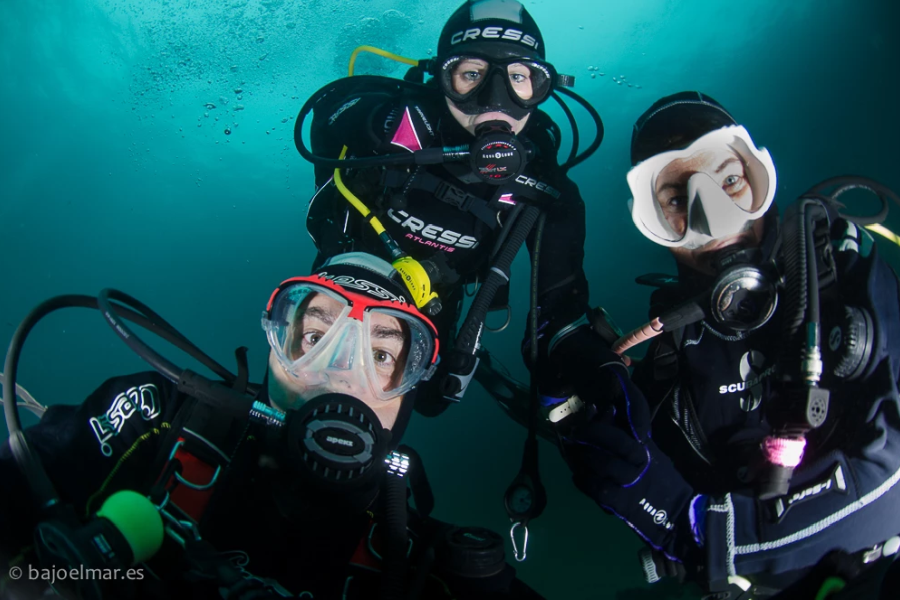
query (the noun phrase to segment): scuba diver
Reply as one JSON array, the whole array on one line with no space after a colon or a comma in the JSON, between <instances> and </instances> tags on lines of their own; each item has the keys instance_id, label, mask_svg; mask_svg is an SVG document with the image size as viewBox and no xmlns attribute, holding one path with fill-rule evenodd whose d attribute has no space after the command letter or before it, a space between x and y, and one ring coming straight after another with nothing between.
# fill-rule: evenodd
<instances>
[{"instance_id":1,"label":"scuba diver","mask_svg":"<svg viewBox=\"0 0 900 600\"><path fill-rule=\"evenodd\" d=\"M542 598L518 579L505 557L501 536L481 527L454 527L428 516L435 503L417 453L401 443L419 384L433 374L439 348L434 324L407 301L408 293L392 265L365 253L345 253L325 261L312 275L284 280L270 296L260 319L270 346L267 374L260 385L249 382L245 348L237 349L237 376L206 356L151 309L119 291L106 289L98 296L59 296L38 306L15 331L6 362L2 393L10 438L0 449L0 562L7 565L0 583L0 598L12 600L51 597L82 600L176 598L243 600L285 598ZM98 309L115 332L157 370L106 379L81 405L53 405L45 409L22 390L23 405L42 417L35 426L21 429L15 382L20 350L30 330L47 314L70 305ZM144 344L125 323L126 318L174 343L221 377L219 382L173 364Z\"/></svg>"},{"instance_id":2,"label":"scuba diver","mask_svg":"<svg viewBox=\"0 0 900 600\"><path fill-rule=\"evenodd\" d=\"M530 336L526 334L522 352L530 369L546 366L549 349L580 326L588 307L588 285L582 268L586 208L576 185L566 172L594 152L603 138L603 124L595 110L570 90L575 78L558 73L546 60L544 38L530 13L515 0L470 0L456 10L443 27L434 59L411 60L368 47L364 49L411 65L403 81L382 77L352 75L356 51L351 59L351 76L326 85L307 101L295 122L295 143L301 155L315 165L316 192L308 207L307 228L319 252L314 265L344 251L363 250L390 260L402 274L416 305L432 318L445 342L437 375L418 391L415 411L434 417L462 398L472 378L487 371L479 366L482 334L489 311L506 310L506 327L510 321L508 290L511 262L524 241L532 258L532 286L537 286L539 356L532 361ZM556 92L575 98L591 115L598 131L592 145L577 157L578 134L573 115ZM560 128L539 106L551 97L561 104L573 128L573 146L569 160L559 165ZM463 325L457 326L468 287L481 284ZM303 141L305 116L315 109L309 130L312 152ZM565 350L585 352L582 346Z\"/></svg>"},{"instance_id":3,"label":"scuba diver","mask_svg":"<svg viewBox=\"0 0 900 600\"><path fill-rule=\"evenodd\" d=\"M576 387L582 408L554 425L575 485L605 511L626 522L648 544L639 557L649 583L670 575L699 585L710 598L792 598L878 598L879 580L871 577L862 595L840 595L842 584L875 563L889 566L900 546L900 393L900 296L896 274L881 257L867 228L885 217L888 199L899 202L895 193L861 176L833 178L814 187L779 215L775 202L776 172L772 158L722 106L707 95L692 90L660 99L637 120L632 135L629 208L636 227L646 238L672 251L678 276L659 274L638 277L638 283L654 286L648 323L618 338L598 361L607 379L599 385L596 372ZM851 188L878 194L884 209L875 218L845 215L837 198ZM648 339L651 343L642 360L629 359L625 351Z\"/></svg>"}]
</instances>

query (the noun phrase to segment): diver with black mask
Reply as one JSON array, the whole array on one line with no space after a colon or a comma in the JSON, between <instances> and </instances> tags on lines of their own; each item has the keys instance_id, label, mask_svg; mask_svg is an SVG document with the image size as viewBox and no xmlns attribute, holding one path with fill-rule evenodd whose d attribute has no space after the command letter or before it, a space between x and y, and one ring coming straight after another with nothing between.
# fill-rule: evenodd
<instances>
[{"instance_id":1,"label":"diver with black mask","mask_svg":"<svg viewBox=\"0 0 900 600\"><path fill-rule=\"evenodd\" d=\"M518 1L472 0L459 7L443 27L434 59L409 60L367 46L363 49L412 65L404 80L361 75L351 76L328 84L307 100L295 123L295 143L302 156L315 164L317 191L308 208L307 227L319 251L315 264L337 253L356 249L380 255L402 272L416 304L433 319L445 342L438 374L417 394L416 411L434 417L462 399L472 378L485 371L477 368L487 313L504 310L505 328L510 322L508 287L512 261L523 242L538 261L536 268L541 331L537 367L546 364L548 339L571 328L588 310L588 286L582 269L586 210L577 186L567 175L568 170L591 155L601 143L604 125L593 108L570 90L575 78L560 74L546 61L544 39L534 19ZM570 159L560 166L557 157L562 137L558 125L538 107L552 98L561 104L574 130ZM595 121L595 141L578 155L578 133L572 113L558 94L576 99ZM469 285L479 288L463 325L458 324ZM315 110L310 128L311 152L303 141L305 117ZM531 364L528 335L522 351Z\"/></svg>"},{"instance_id":2,"label":"diver with black mask","mask_svg":"<svg viewBox=\"0 0 900 600\"><path fill-rule=\"evenodd\" d=\"M843 576L861 569L900 546L900 485L900 295L897 276L881 257L867 228L877 219L847 215L837 198L851 188L874 192L885 203L898 197L878 183L862 177L834 178L812 188L779 214L775 203L776 173L772 158L718 102L700 92L683 92L659 100L638 119L632 136L629 209L639 233L670 250L678 266L678 276L654 274L636 280L654 286L648 323L610 341L612 349L594 360L602 365L575 387L582 407L553 426L577 487L609 513L625 521L648 543L639 558L649 583L670 575L698 584L708 598L756 598L821 598L838 588L821 576L831 566L823 557L844 556ZM624 353L648 339L651 343L643 359L631 359Z\"/></svg>"},{"instance_id":3,"label":"diver with black mask","mask_svg":"<svg viewBox=\"0 0 900 600\"><path fill-rule=\"evenodd\" d=\"M0 498L0 562L7 565L0 587L0 599L59 597L71 600L178 598L249 600L284 598L541 598L520 580L506 560L501 536L482 527L456 527L429 517L435 503L418 454L401 443L418 385L433 374L439 350L437 332L430 320L407 301L408 293L394 267L365 253L348 253L331 258L309 276L287 279L269 296L261 321L270 346L267 372L261 384L249 382L245 348L237 349L237 376L201 352L152 310L123 293L106 289L98 296L60 296L41 304L22 323L11 340L3 381L4 408L11 437L0 448L0 474L5 492ZM157 370L109 378L80 405L41 406L31 398L25 405L41 417L38 424L23 430L17 413L16 370L27 333L48 313L71 306L99 309L114 332ZM214 381L168 361L135 336L124 320L131 320L184 350L222 378Z\"/></svg>"}]
</instances>

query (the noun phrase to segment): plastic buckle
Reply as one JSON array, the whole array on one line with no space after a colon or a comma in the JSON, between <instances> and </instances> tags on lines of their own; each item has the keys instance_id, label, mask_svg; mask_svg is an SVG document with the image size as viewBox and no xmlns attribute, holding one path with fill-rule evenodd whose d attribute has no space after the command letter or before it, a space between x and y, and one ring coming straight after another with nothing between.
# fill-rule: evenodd
<instances>
[{"instance_id":1,"label":"plastic buckle","mask_svg":"<svg viewBox=\"0 0 900 600\"><path fill-rule=\"evenodd\" d=\"M441 180L435 190L435 194L439 200L454 206L460 209L466 209L470 200L470 195L464 191Z\"/></svg>"},{"instance_id":2,"label":"plastic buckle","mask_svg":"<svg viewBox=\"0 0 900 600\"><path fill-rule=\"evenodd\" d=\"M516 561L521 562L525 560L528 540L528 526L521 522L515 522L510 529L510 535L514 551ZM514 532L518 526L524 527L524 538L522 546L522 554L520 559L519 555L519 551Z\"/></svg>"}]
</instances>

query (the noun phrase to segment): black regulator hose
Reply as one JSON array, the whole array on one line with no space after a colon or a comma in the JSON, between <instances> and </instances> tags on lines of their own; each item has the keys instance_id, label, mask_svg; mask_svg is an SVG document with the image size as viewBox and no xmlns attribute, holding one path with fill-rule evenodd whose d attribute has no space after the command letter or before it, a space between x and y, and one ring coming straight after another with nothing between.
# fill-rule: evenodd
<instances>
[{"instance_id":1,"label":"black regulator hose","mask_svg":"<svg viewBox=\"0 0 900 600\"><path fill-rule=\"evenodd\" d=\"M797 347L797 334L804 321L808 304L808 295L807 276L808 264L806 253L806 222L801 205L795 205L786 217L783 227L784 275L786 286L785 311L782 348L787 359L798 359L802 350Z\"/></svg>"},{"instance_id":2,"label":"black regulator hose","mask_svg":"<svg viewBox=\"0 0 900 600\"><path fill-rule=\"evenodd\" d=\"M560 107L565 115L572 130L573 135L572 146L566 164L574 160L577 155L578 146L580 142L580 135L578 131L575 118L571 110L554 91L550 94Z\"/></svg>"},{"instance_id":3,"label":"black regulator hose","mask_svg":"<svg viewBox=\"0 0 900 600\"><path fill-rule=\"evenodd\" d=\"M384 88L386 78L399 89L406 88L425 88L425 85L399 80L391 80L385 77L369 75L358 75L337 80L317 91L305 102L296 119L294 129L295 146L303 158L313 164L330 168L356 168L416 164L438 164L448 160L458 160L469 155L468 146L448 148L437 147L420 150L413 153L392 154L370 157L346 159L329 158L312 154L303 141L303 127L305 120L316 104L350 80L362 87L367 83L372 83L372 89Z\"/></svg>"},{"instance_id":4,"label":"black regulator hose","mask_svg":"<svg viewBox=\"0 0 900 600\"><path fill-rule=\"evenodd\" d=\"M474 356L480 333L482 324L495 294L500 287L509 281L509 270L514 259L538 218L541 212L537 207L528 206L509 237L509 241L492 266L480 292L474 300L456 342L456 348Z\"/></svg>"},{"instance_id":5,"label":"black regulator hose","mask_svg":"<svg viewBox=\"0 0 900 600\"><path fill-rule=\"evenodd\" d=\"M816 227L815 221L823 216L824 211L818 201L802 197L792 208L785 221L783 230L784 276L786 287L784 334L783 350L785 359L791 363L801 360L806 344L806 339L800 329L805 324L818 328L820 321L819 310L819 295L814 236Z\"/></svg>"},{"instance_id":6,"label":"black regulator hose","mask_svg":"<svg viewBox=\"0 0 900 600\"><path fill-rule=\"evenodd\" d=\"M817 222L829 217L820 198L802 197L787 210L782 234L787 298L783 340L778 372L778 402L769 406L767 416L772 426L772 433L764 439L761 446L765 460L763 469L757 477L757 495L760 500L768 500L788 493L794 471L800 464L806 445L806 436L809 431L822 425L827 417L830 391L819 386L823 372L816 239Z\"/></svg>"},{"instance_id":7,"label":"black regulator hose","mask_svg":"<svg viewBox=\"0 0 900 600\"><path fill-rule=\"evenodd\" d=\"M490 254L489 259L491 262L497 256L520 214L525 207L524 203L519 202L511 211L499 233Z\"/></svg>"},{"instance_id":8,"label":"black regulator hose","mask_svg":"<svg viewBox=\"0 0 900 600\"><path fill-rule=\"evenodd\" d=\"M384 556L384 569L381 580L380 599L385 600L399 600L405 597L408 567L408 559L407 555L409 540L407 525L407 506L406 481L404 477L388 472L382 486L382 490L384 494L383 505L385 512L385 524L386 530Z\"/></svg>"},{"instance_id":9,"label":"black regulator hose","mask_svg":"<svg viewBox=\"0 0 900 600\"><path fill-rule=\"evenodd\" d=\"M230 384L236 380L236 376L200 350L155 312L127 295L113 290L104 290L99 298L83 295L63 295L52 298L40 304L25 317L12 336L5 360L4 371L3 398L13 398L17 377L17 370L23 346L27 337L38 322L53 312L65 308L87 308L101 310L114 331L155 368L163 367L172 370L179 371L172 364L143 343L126 327L117 314L116 309L125 318L154 333L177 347L202 363ZM51 508L59 502L59 498L39 459L25 439L16 402L4 402L4 415L10 435L11 450L27 481L37 503L41 510ZM121 301L128 301L141 309L149 318L127 308L117 307L114 311L109 301L110 295ZM176 375L175 382L180 381Z\"/></svg>"},{"instance_id":10,"label":"black regulator hose","mask_svg":"<svg viewBox=\"0 0 900 600\"><path fill-rule=\"evenodd\" d=\"M448 371L441 383L441 390L446 398L453 398L464 391L474 373L477 364L475 359L487 314L493 299L498 289L509 281L509 272L512 262L531 231L541 212L539 208L529 205L517 220L507 243L492 266L471 306L448 358L449 366Z\"/></svg>"},{"instance_id":11,"label":"black regulator hose","mask_svg":"<svg viewBox=\"0 0 900 600\"><path fill-rule=\"evenodd\" d=\"M563 88L557 90L578 102L589 113L595 124L597 130L594 141L586 150L575 158L571 158L561 166L562 172L565 174L573 167L579 164L588 158L598 149L602 142L604 137L604 126L601 117L594 107L583 98L570 90ZM573 134L577 141L577 127L572 123ZM559 102L558 96L556 99Z\"/></svg>"},{"instance_id":12,"label":"black regulator hose","mask_svg":"<svg viewBox=\"0 0 900 600\"><path fill-rule=\"evenodd\" d=\"M888 198L900 206L900 197L892 190L880 183L869 178L858 176L841 176L828 179L812 187L804 196L809 197L818 196L836 205L841 206L837 200L840 195L854 189L861 189L869 191L878 196L882 204L881 210L873 216L856 216L843 213L839 211L837 216L863 226L882 223L887 217L889 207ZM824 194L824 190L835 186L839 188L830 194Z\"/></svg>"}]
</instances>

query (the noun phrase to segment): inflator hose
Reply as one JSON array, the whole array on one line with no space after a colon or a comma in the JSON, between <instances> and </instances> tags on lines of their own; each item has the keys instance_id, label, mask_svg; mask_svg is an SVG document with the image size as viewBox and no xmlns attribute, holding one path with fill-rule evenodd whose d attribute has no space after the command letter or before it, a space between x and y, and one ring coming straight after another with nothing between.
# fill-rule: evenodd
<instances>
[{"instance_id":1,"label":"inflator hose","mask_svg":"<svg viewBox=\"0 0 900 600\"><path fill-rule=\"evenodd\" d=\"M405 591L408 566L407 550L409 542L407 526L407 510L406 479L398 475L388 473L381 489L385 495L383 505L385 513L385 531L384 569L381 581L381 592L380 597L384 600L400 600L406 596Z\"/></svg>"},{"instance_id":2,"label":"inflator hose","mask_svg":"<svg viewBox=\"0 0 900 600\"><path fill-rule=\"evenodd\" d=\"M804 335L798 335L800 327L806 322L818 327L819 321L818 276L816 266L815 242L814 238L815 230L816 212L824 210L816 200L805 198L796 203L796 209L784 222L784 262L786 287L784 337L784 357L789 363L802 357L805 349L806 339Z\"/></svg>"},{"instance_id":3,"label":"inflator hose","mask_svg":"<svg viewBox=\"0 0 900 600\"><path fill-rule=\"evenodd\" d=\"M508 273L511 265L521 246L525 241L540 214L540 208L529 206L515 224L515 228L510 234L508 242L492 266L488 275L473 302L457 337L454 351L474 356L482 327L493 299L498 289L509 281Z\"/></svg>"},{"instance_id":4,"label":"inflator hose","mask_svg":"<svg viewBox=\"0 0 900 600\"><path fill-rule=\"evenodd\" d=\"M783 234L784 270L784 278L786 286L784 328L784 342L782 346L786 358L792 357L797 360L802 354L802 348L797 346L798 342L797 334L804 321L808 304L807 272L808 268L806 237L805 204L802 200L789 217L785 219Z\"/></svg>"}]
</instances>

